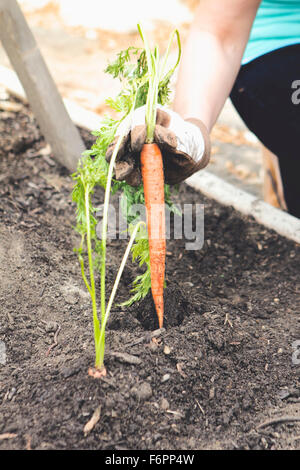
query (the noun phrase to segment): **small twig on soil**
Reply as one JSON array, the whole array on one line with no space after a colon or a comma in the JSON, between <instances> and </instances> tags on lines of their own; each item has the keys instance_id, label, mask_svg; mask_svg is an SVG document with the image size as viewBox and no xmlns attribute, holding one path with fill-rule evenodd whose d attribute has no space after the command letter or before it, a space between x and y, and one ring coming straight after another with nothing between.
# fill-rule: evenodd
<instances>
[{"instance_id":1,"label":"small twig on soil","mask_svg":"<svg viewBox=\"0 0 300 470\"><path fill-rule=\"evenodd\" d=\"M287 422L300 421L300 416L284 416L276 418L263 422L262 424L258 425L256 429L258 430L271 425L285 423Z\"/></svg>"},{"instance_id":2,"label":"small twig on soil","mask_svg":"<svg viewBox=\"0 0 300 470\"><path fill-rule=\"evenodd\" d=\"M166 413L181 417L182 418L184 418L184 415L181 413L177 411L167 410L166 409Z\"/></svg>"},{"instance_id":3,"label":"small twig on soil","mask_svg":"<svg viewBox=\"0 0 300 470\"><path fill-rule=\"evenodd\" d=\"M205 413L202 407L197 399L195 399L196 402L199 408L203 415L205 415Z\"/></svg>"},{"instance_id":4,"label":"small twig on soil","mask_svg":"<svg viewBox=\"0 0 300 470\"><path fill-rule=\"evenodd\" d=\"M161 329L154 330L154 331L145 335L141 337L135 341L126 345L126 347L132 347L141 343L146 342L150 342L152 338L156 338L163 334L166 331L165 328L161 328Z\"/></svg>"},{"instance_id":5,"label":"small twig on soil","mask_svg":"<svg viewBox=\"0 0 300 470\"><path fill-rule=\"evenodd\" d=\"M98 422L100 418L101 412L101 406L98 406L94 412L91 418L86 424L83 431L85 437L90 433Z\"/></svg>"},{"instance_id":6,"label":"small twig on soil","mask_svg":"<svg viewBox=\"0 0 300 470\"><path fill-rule=\"evenodd\" d=\"M182 363L178 363L177 362L176 367L180 375L184 378L188 377L187 376L183 371L183 365Z\"/></svg>"},{"instance_id":7,"label":"small twig on soil","mask_svg":"<svg viewBox=\"0 0 300 470\"><path fill-rule=\"evenodd\" d=\"M11 433L3 433L5 434L0 434L0 441L3 440L7 439L11 439L17 437L17 434Z\"/></svg>"},{"instance_id":8,"label":"small twig on soil","mask_svg":"<svg viewBox=\"0 0 300 470\"><path fill-rule=\"evenodd\" d=\"M55 348L58 344L57 338L59 333L61 329L61 327L59 324L58 327L55 333L54 338L54 343L51 345L46 353L46 357L47 356L50 354L51 350Z\"/></svg>"},{"instance_id":9,"label":"small twig on soil","mask_svg":"<svg viewBox=\"0 0 300 470\"><path fill-rule=\"evenodd\" d=\"M225 325L228 323L231 328L233 328L233 326L229 318L229 314L227 313L226 312L224 324Z\"/></svg>"}]
</instances>

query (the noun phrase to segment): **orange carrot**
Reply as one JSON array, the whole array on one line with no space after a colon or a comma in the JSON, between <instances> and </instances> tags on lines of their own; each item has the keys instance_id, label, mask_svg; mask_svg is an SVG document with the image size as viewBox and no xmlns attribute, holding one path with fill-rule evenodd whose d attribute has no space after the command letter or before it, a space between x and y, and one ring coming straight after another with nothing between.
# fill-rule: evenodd
<instances>
[{"instance_id":1,"label":"orange carrot","mask_svg":"<svg viewBox=\"0 0 300 470\"><path fill-rule=\"evenodd\" d=\"M164 176L162 154L156 143L145 143L142 149L141 156L141 167L144 189L146 213L148 226L151 284L151 289L160 328L163 326L164 304L163 294L164 288L165 266L166 247L165 230L164 193Z\"/></svg>"}]
</instances>

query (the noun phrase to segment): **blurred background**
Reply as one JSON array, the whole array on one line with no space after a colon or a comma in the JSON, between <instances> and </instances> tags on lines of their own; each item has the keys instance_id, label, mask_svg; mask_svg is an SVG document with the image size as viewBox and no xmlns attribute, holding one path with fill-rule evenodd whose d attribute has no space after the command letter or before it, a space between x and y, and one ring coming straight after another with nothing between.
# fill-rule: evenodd
<instances>
[{"instance_id":1,"label":"blurred background","mask_svg":"<svg viewBox=\"0 0 300 470\"><path fill-rule=\"evenodd\" d=\"M165 48L170 34L174 27L178 27L183 44L199 0L152 0L148 3L137 0L57 0L17 0L35 37L46 62L62 96L102 116L110 112L104 101L118 92L119 83L103 72L108 63L113 60L119 51L133 45L140 47L141 43L136 27L138 22L142 23L152 44L157 43L163 52ZM228 100L222 113L212 133L212 158L208 170L233 184L262 198L262 162L260 145L254 135L248 131ZM9 61L0 43L0 65L11 68Z\"/></svg>"}]
</instances>

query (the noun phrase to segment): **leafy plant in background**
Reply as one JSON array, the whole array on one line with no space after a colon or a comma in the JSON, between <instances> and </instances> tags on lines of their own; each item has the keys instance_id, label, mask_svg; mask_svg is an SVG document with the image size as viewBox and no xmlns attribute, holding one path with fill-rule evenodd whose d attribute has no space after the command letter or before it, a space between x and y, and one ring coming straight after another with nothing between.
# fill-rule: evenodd
<instances>
[{"instance_id":1,"label":"leafy plant in background","mask_svg":"<svg viewBox=\"0 0 300 470\"><path fill-rule=\"evenodd\" d=\"M97 138L96 142L91 149L85 152L73 177L75 183L72 195L73 200L76 204L76 230L81 236L80 246L76 249L81 269L81 273L92 302L95 349L95 368L89 372L97 377L105 374L104 361L105 339L105 328L125 264L131 251L133 261L138 261L140 266L146 266L145 272L136 278L133 284L133 296L123 305L129 305L145 297L151 288L149 261L149 246L144 222L138 221L136 217L130 217L130 208L135 204L144 204L144 197L143 186L133 187L124 182L114 180L113 175L114 163L124 134L119 136L110 163L106 163L105 156L108 147L114 139L120 123L136 109L146 104L151 78L149 73L145 48L130 47L118 54L116 60L107 67L106 72L119 79L122 85L122 90L115 99L109 98L106 102L114 110L121 114L120 120L105 116L99 130L93 133ZM108 210L110 194L115 194L118 190L122 191L123 206L131 237L121 264L108 302L106 302L106 261ZM158 84L157 102L162 105L168 104L170 99L170 79L180 60L181 48L179 34L176 29L171 35L166 53L162 65L161 79ZM102 239L98 239L96 232L97 221L96 216L97 209L93 205L92 198L95 191L99 186L105 189L105 194L102 227ZM174 67L164 74L171 46L176 35L178 45L178 58ZM100 271L100 300L101 316L98 315L98 297L95 280L95 271ZM170 198L170 187L165 184L165 200L171 211L175 210ZM139 24L138 29L144 41L145 37ZM85 255L87 255L88 273L86 268Z\"/></svg>"}]
</instances>

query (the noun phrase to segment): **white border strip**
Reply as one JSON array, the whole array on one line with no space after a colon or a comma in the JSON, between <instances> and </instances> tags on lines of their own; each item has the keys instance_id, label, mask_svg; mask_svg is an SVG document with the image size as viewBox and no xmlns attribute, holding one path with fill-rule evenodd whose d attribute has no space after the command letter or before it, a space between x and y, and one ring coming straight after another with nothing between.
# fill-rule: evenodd
<instances>
[{"instance_id":1,"label":"white border strip","mask_svg":"<svg viewBox=\"0 0 300 470\"><path fill-rule=\"evenodd\" d=\"M300 219L297 218L279 209L272 206L255 196L236 187L203 169L186 180L187 184L195 189L200 191L205 195L215 200L224 205L233 207L238 211L248 216L252 216L259 223L277 232L277 233L294 241L300 244Z\"/></svg>"},{"instance_id":2,"label":"white border strip","mask_svg":"<svg viewBox=\"0 0 300 470\"><path fill-rule=\"evenodd\" d=\"M218 177L205 170L202 170L186 180L187 184L207 196L226 206L232 206L238 211L248 216L252 216L259 223L283 236L300 244L300 219L293 216L264 202L253 195L237 188ZM77 125L91 131L98 129L101 121L101 116L93 112L89 111L74 103L68 100L64 99L65 106L73 122ZM27 100L22 86L15 72L5 67L0 66L0 84L15 96Z\"/></svg>"}]
</instances>

